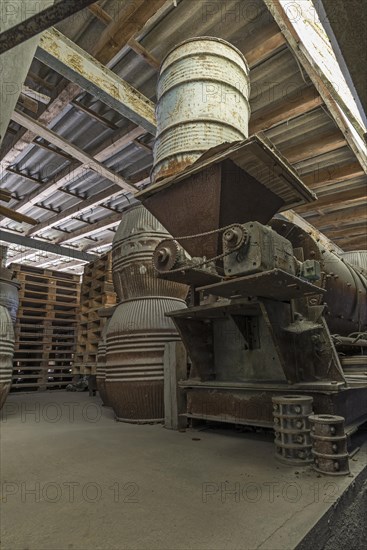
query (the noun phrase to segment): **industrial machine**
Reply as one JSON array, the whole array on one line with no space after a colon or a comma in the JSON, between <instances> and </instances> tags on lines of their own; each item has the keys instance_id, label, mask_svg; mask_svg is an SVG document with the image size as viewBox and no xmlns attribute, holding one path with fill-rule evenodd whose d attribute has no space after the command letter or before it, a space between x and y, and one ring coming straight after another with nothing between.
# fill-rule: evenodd
<instances>
[{"instance_id":1,"label":"industrial machine","mask_svg":"<svg viewBox=\"0 0 367 550\"><path fill-rule=\"evenodd\" d=\"M186 404L181 413L187 417L258 426L271 427L273 423L272 398L287 393L312 396L315 414L335 414L345 417L347 429L352 430L367 419L367 374L351 375L343 371L341 357L358 355L367 345L364 333L367 325L367 277L363 270L344 261L332 249L332 244L315 230L302 228L280 213L316 198L268 141L254 135L244 141L214 147L183 171L154 184L139 194L139 198L174 238L162 240L154 252L153 263L160 278L190 285L191 307L168 313L178 329L191 361L189 376L178 383L179 389L186 397Z\"/></svg>"}]
</instances>

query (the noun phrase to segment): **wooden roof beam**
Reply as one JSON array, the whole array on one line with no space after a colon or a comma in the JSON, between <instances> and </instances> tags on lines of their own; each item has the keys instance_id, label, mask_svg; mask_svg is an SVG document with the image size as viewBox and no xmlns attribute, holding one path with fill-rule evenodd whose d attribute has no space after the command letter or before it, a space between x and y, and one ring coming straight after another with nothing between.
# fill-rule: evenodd
<instances>
[{"instance_id":1,"label":"wooden roof beam","mask_svg":"<svg viewBox=\"0 0 367 550\"><path fill-rule=\"evenodd\" d=\"M305 213L321 208L328 207L339 204L344 204L349 201L353 201L359 199L367 203L366 188L365 184L359 188L355 188L352 190L345 190L339 193L331 193L327 195L321 197L311 204L299 206L293 209L299 213Z\"/></svg>"},{"instance_id":2,"label":"wooden roof beam","mask_svg":"<svg viewBox=\"0 0 367 550\"><path fill-rule=\"evenodd\" d=\"M307 113L323 104L323 101L313 86L304 89L299 97L297 97L293 102L288 99L278 101L276 105L269 108L264 108L253 113L249 123L249 133L250 135L270 128L276 125Z\"/></svg>"},{"instance_id":3,"label":"wooden roof beam","mask_svg":"<svg viewBox=\"0 0 367 550\"><path fill-rule=\"evenodd\" d=\"M319 156L341 148L345 146L346 142L344 137L338 129L337 131L325 133L316 139L315 138L309 139L298 145L285 148L282 145L278 146L279 150L291 164L296 164L307 159Z\"/></svg>"},{"instance_id":4,"label":"wooden roof beam","mask_svg":"<svg viewBox=\"0 0 367 550\"><path fill-rule=\"evenodd\" d=\"M304 184L309 186L313 191L326 185L334 184L350 180L365 174L359 162L354 162L345 165L339 166L335 164L320 169L316 168L312 172L304 174L301 173L301 178Z\"/></svg>"},{"instance_id":5,"label":"wooden roof beam","mask_svg":"<svg viewBox=\"0 0 367 550\"><path fill-rule=\"evenodd\" d=\"M105 230L110 229L117 226L121 221L123 213L118 213L109 216L91 225L78 230L74 231L67 236L59 240L58 243L70 243L79 240L79 239L89 237L98 233ZM93 248L97 248L98 244L97 242Z\"/></svg>"},{"instance_id":6,"label":"wooden roof beam","mask_svg":"<svg viewBox=\"0 0 367 550\"><path fill-rule=\"evenodd\" d=\"M37 189L28 195L13 207L15 211L26 212L33 205L37 204L40 200L44 201L53 195L59 189L65 185L69 184L81 176L88 169L88 165L82 164L78 161L75 161L57 176L50 181L46 183L38 181L35 183L42 183L42 187ZM106 140L100 147L95 150L94 156L95 160L102 162L106 161L116 153L121 151L130 144L130 142L145 133L139 126L128 131L121 131ZM4 220L0 220L0 226L4 224ZM118 185L112 188L117 192Z\"/></svg>"},{"instance_id":7,"label":"wooden roof beam","mask_svg":"<svg viewBox=\"0 0 367 550\"><path fill-rule=\"evenodd\" d=\"M105 166L94 158L66 140L27 115L21 112L15 111L12 116L12 120L25 127L51 143L82 163L87 165L91 169L96 172L102 177L107 179L120 186L120 188L133 194L137 193L137 189L131 185L123 178Z\"/></svg>"},{"instance_id":8,"label":"wooden roof beam","mask_svg":"<svg viewBox=\"0 0 367 550\"><path fill-rule=\"evenodd\" d=\"M346 208L342 210L334 212L330 212L326 214L321 216L313 214L309 216L305 213L304 216L309 221L316 224L319 229L325 229L330 226L334 226L342 222L348 224L353 224L360 221L365 221L367 216L367 205L360 205L358 206L354 206L350 208Z\"/></svg>"},{"instance_id":9,"label":"wooden roof beam","mask_svg":"<svg viewBox=\"0 0 367 550\"><path fill-rule=\"evenodd\" d=\"M75 82L86 91L96 97L115 111L142 127L155 136L156 129L155 106L151 101L125 81L54 28L42 33L39 47L36 52L36 57L41 61L71 81Z\"/></svg>"},{"instance_id":10,"label":"wooden roof beam","mask_svg":"<svg viewBox=\"0 0 367 550\"><path fill-rule=\"evenodd\" d=\"M349 110L340 96L333 86L315 63L307 50L301 40L283 8L279 0L263 0L278 25L290 48L307 73L323 99L331 114L335 122L341 131L363 168L367 172L367 157L365 152L363 151L350 130L344 116L348 119L363 142L365 131Z\"/></svg>"}]
</instances>

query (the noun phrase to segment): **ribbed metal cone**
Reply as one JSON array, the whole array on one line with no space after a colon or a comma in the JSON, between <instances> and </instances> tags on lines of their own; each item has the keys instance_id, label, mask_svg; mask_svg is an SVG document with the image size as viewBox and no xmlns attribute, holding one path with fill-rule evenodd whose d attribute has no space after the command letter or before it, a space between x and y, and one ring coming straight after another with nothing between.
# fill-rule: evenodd
<instances>
[{"instance_id":1,"label":"ribbed metal cone","mask_svg":"<svg viewBox=\"0 0 367 550\"><path fill-rule=\"evenodd\" d=\"M145 296L166 296L183 299L187 297L188 286L160 279L156 276L152 261L154 250L163 239L170 238L169 234L153 215L141 204L133 207L124 214L113 241L112 253L113 275L114 286L120 301Z\"/></svg>"},{"instance_id":2,"label":"ribbed metal cone","mask_svg":"<svg viewBox=\"0 0 367 550\"><path fill-rule=\"evenodd\" d=\"M14 333L13 324L8 310L4 306L0 306L0 410L4 404L11 387L12 379L13 360L14 348Z\"/></svg>"},{"instance_id":3,"label":"ribbed metal cone","mask_svg":"<svg viewBox=\"0 0 367 550\"><path fill-rule=\"evenodd\" d=\"M165 316L167 312L187 307L183 300L161 297L147 297L123 302L117 308L110 322L107 333L106 373L105 386L108 401L111 405L118 419L129 422L160 422L164 416L163 392L164 382L163 357L166 342L179 340L179 336L171 319Z\"/></svg>"},{"instance_id":4,"label":"ribbed metal cone","mask_svg":"<svg viewBox=\"0 0 367 550\"><path fill-rule=\"evenodd\" d=\"M12 279L12 271L1 266L0 271L0 305L6 307L10 314L13 324L16 320L17 312L19 305L19 300L18 293L19 283L16 279Z\"/></svg>"}]
</instances>

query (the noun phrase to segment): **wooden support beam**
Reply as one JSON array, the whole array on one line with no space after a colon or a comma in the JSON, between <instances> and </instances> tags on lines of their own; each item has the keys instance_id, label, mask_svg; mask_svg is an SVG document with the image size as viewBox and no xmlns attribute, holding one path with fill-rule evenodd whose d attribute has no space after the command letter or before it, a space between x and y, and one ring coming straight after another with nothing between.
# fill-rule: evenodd
<instances>
[{"instance_id":1,"label":"wooden support beam","mask_svg":"<svg viewBox=\"0 0 367 550\"><path fill-rule=\"evenodd\" d=\"M44 231L78 215L80 215L98 205L108 199L113 199L121 193L121 189L117 186L113 186L103 191L64 210L58 214L39 224L36 227L32 228L28 235L33 235ZM71 242L66 235L56 242Z\"/></svg>"},{"instance_id":2,"label":"wooden support beam","mask_svg":"<svg viewBox=\"0 0 367 550\"><path fill-rule=\"evenodd\" d=\"M302 174L302 171L300 171L302 181L314 191L327 185L345 182L363 175L365 174L361 166L358 162L354 162L340 166L336 164L319 169L315 169L311 172Z\"/></svg>"},{"instance_id":3,"label":"wooden support beam","mask_svg":"<svg viewBox=\"0 0 367 550\"><path fill-rule=\"evenodd\" d=\"M156 131L156 122L154 104L141 93L70 40L56 29L52 29L42 34L40 41L40 46L37 50L36 57L69 80L71 80L106 104L114 110L154 135ZM154 1L150 0L149 5Z\"/></svg>"},{"instance_id":4,"label":"wooden support beam","mask_svg":"<svg viewBox=\"0 0 367 550\"><path fill-rule=\"evenodd\" d=\"M321 197L311 204L305 205L298 207L294 208L295 211L302 214L322 208L340 204L344 204L349 201L353 201L357 199L367 202L366 189L365 184L364 186L350 190L343 191L339 193L331 193L327 195Z\"/></svg>"},{"instance_id":5,"label":"wooden support beam","mask_svg":"<svg viewBox=\"0 0 367 550\"><path fill-rule=\"evenodd\" d=\"M28 180L29 181L38 185L42 185L43 183L42 181L26 173L18 171L14 168L8 167L6 171L17 176ZM16 207L15 210L17 210Z\"/></svg>"},{"instance_id":6,"label":"wooden support beam","mask_svg":"<svg viewBox=\"0 0 367 550\"><path fill-rule=\"evenodd\" d=\"M342 228L337 229L331 228L326 231L329 238L336 240L336 241L341 238L345 238L346 236L355 237L360 237L366 233L366 224L361 224L357 222L356 224L348 225L348 229Z\"/></svg>"},{"instance_id":7,"label":"wooden support beam","mask_svg":"<svg viewBox=\"0 0 367 550\"><path fill-rule=\"evenodd\" d=\"M38 119L41 124L48 126L52 121L81 91L80 87L73 83L69 83L48 106ZM4 170L15 162L16 158L31 144L36 136L36 133L23 129L22 128L9 148L3 152L3 157L1 163L1 169Z\"/></svg>"},{"instance_id":8,"label":"wooden support beam","mask_svg":"<svg viewBox=\"0 0 367 550\"><path fill-rule=\"evenodd\" d=\"M98 233L105 230L110 229L117 226L121 221L123 213L117 213L119 214L114 214L93 224L74 231L67 236L62 238L57 242L69 243L84 238L89 237Z\"/></svg>"},{"instance_id":9,"label":"wooden support beam","mask_svg":"<svg viewBox=\"0 0 367 550\"><path fill-rule=\"evenodd\" d=\"M89 262L98 258L98 255L90 254L84 252L45 241L28 237L7 231L2 230L0 236L0 241L14 244L35 250L40 250L45 251L51 254L55 254L61 256L65 256L74 259L78 259Z\"/></svg>"},{"instance_id":10,"label":"wooden support beam","mask_svg":"<svg viewBox=\"0 0 367 550\"><path fill-rule=\"evenodd\" d=\"M336 90L334 85L330 83L322 71L315 63L312 57L302 42L279 0L263 0L279 26L290 48L307 73L320 94L339 128L364 169L367 173L367 155L358 142L345 119L346 117L364 144L365 131L349 110ZM346 113L344 118L342 113Z\"/></svg>"},{"instance_id":11,"label":"wooden support beam","mask_svg":"<svg viewBox=\"0 0 367 550\"><path fill-rule=\"evenodd\" d=\"M279 144L279 150L291 164L295 164L304 160L318 156L341 148L346 146L346 142L344 136L337 130L334 132L330 132L319 137L317 139L313 138L307 140L302 144L285 148Z\"/></svg>"},{"instance_id":12,"label":"wooden support beam","mask_svg":"<svg viewBox=\"0 0 367 550\"><path fill-rule=\"evenodd\" d=\"M59 189L63 186L68 184L80 177L86 170L89 170L88 165L80 164L79 161L74 161L70 166L65 169L57 176L50 181L43 184L41 188L34 191L28 195L13 208L18 211L25 212L33 205L37 204L40 200L44 201L55 193ZM131 141L142 135L143 130L139 127L126 131L122 131L108 139L99 147L95 150L94 155L95 160L102 162L106 161L116 153L121 151L130 144ZM113 192L118 191L118 186L112 186ZM4 223L0 220L0 226Z\"/></svg>"},{"instance_id":13,"label":"wooden support beam","mask_svg":"<svg viewBox=\"0 0 367 550\"><path fill-rule=\"evenodd\" d=\"M133 0L135 1L125 5L118 18L110 24L102 34L96 45L93 53L98 52L101 63L105 64L116 54L120 51L123 46L127 43L129 39L136 35L138 32L147 22L166 2L166 0L150 0L147 2L144 0Z\"/></svg>"},{"instance_id":14,"label":"wooden support beam","mask_svg":"<svg viewBox=\"0 0 367 550\"><path fill-rule=\"evenodd\" d=\"M113 18L99 5L96 3L92 4L88 8L91 12L96 17L105 24L108 25L113 22Z\"/></svg>"},{"instance_id":15,"label":"wooden support beam","mask_svg":"<svg viewBox=\"0 0 367 550\"><path fill-rule=\"evenodd\" d=\"M113 130L118 130L118 127L112 122L100 115L92 109L84 105L79 101L73 100L72 104L75 108L83 112L95 120L99 123Z\"/></svg>"},{"instance_id":16,"label":"wooden support beam","mask_svg":"<svg viewBox=\"0 0 367 550\"><path fill-rule=\"evenodd\" d=\"M38 120L47 126L63 111L66 106L82 92L82 88L72 82L66 85L63 81L61 89L56 90L55 96ZM32 142L35 136L32 132L22 130L10 146L6 150L2 152L2 159L1 166L3 169L14 163L16 157L22 153ZM140 22L140 28L137 21L135 25L136 29L136 33L142 30L150 18L153 22L154 17L150 17L150 9L139 18ZM122 9L113 23L121 31L122 24L127 23L126 18L126 13ZM100 61L100 52L105 54L104 43L100 41L100 51L95 48L93 53L96 59ZM111 61L115 53L111 50L109 53L108 63ZM105 33L105 44L110 38L109 33ZM149 9L153 2L149 1ZM53 90L53 85L50 90Z\"/></svg>"},{"instance_id":17,"label":"wooden support beam","mask_svg":"<svg viewBox=\"0 0 367 550\"><path fill-rule=\"evenodd\" d=\"M6 202L10 202L10 201L12 197L10 192L4 189L0 189L0 200Z\"/></svg>"},{"instance_id":18,"label":"wooden support beam","mask_svg":"<svg viewBox=\"0 0 367 550\"><path fill-rule=\"evenodd\" d=\"M186 394L184 390L180 389L178 385L179 381L187 379L187 352L182 342L177 341L165 344L164 359L164 390L165 428L175 430L184 429L187 425L187 418L183 415L187 412L186 405Z\"/></svg>"},{"instance_id":19,"label":"wooden support beam","mask_svg":"<svg viewBox=\"0 0 367 550\"><path fill-rule=\"evenodd\" d=\"M367 217L367 205L359 205L333 212L328 212L327 214L320 216L317 214L308 215L304 214L304 216L309 222L317 224L318 229L325 229L330 226L334 226L342 222L346 225L353 224L360 221L365 221Z\"/></svg>"},{"instance_id":20,"label":"wooden support beam","mask_svg":"<svg viewBox=\"0 0 367 550\"><path fill-rule=\"evenodd\" d=\"M137 189L131 185L123 178L80 149L52 131L45 127L37 121L22 113L15 111L12 116L12 120L25 127L61 149L84 164L87 164L92 170L96 172L102 177L107 179L120 186L120 188L133 194L137 193Z\"/></svg>"},{"instance_id":21,"label":"wooden support beam","mask_svg":"<svg viewBox=\"0 0 367 550\"><path fill-rule=\"evenodd\" d=\"M316 91L314 87L309 87L304 89L294 101L290 101L289 99L283 99L270 107L261 109L258 111L253 113L249 123L249 133L250 135L270 128L280 123L282 123L306 113L322 105L323 101Z\"/></svg>"},{"instance_id":22,"label":"wooden support beam","mask_svg":"<svg viewBox=\"0 0 367 550\"><path fill-rule=\"evenodd\" d=\"M53 147L50 145L44 142L37 139L36 138L33 142L35 146L41 148L59 156L71 162L74 160L73 157L58 148Z\"/></svg>"},{"instance_id":23,"label":"wooden support beam","mask_svg":"<svg viewBox=\"0 0 367 550\"><path fill-rule=\"evenodd\" d=\"M35 225L39 222L33 218L20 213L2 205L0 205L0 215L2 215L15 221L22 223L26 223L31 225Z\"/></svg>"},{"instance_id":24,"label":"wooden support beam","mask_svg":"<svg viewBox=\"0 0 367 550\"><path fill-rule=\"evenodd\" d=\"M256 35L255 41L251 41L251 49L243 52L250 67L253 68L267 59L286 46L286 40L276 24L270 23Z\"/></svg>"},{"instance_id":25,"label":"wooden support beam","mask_svg":"<svg viewBox=\"0 0 367 550\"><path fill-rule=\"evenodd\" d=\"M367 226L364 226L364 234L358 237L350 237L346 235L344 239L338 241L338 245L346 251L361 250L367 250Z\"/></svg>"},{"instance_id":26,"label":"wooden support beam","mask_svg":"<svg viewBox=\"0 0 367 550\"><path fill-rule=\"evenodd\" d=\"M160 67L160 62L134 38L131 38L128 42L128 44L134 52L141 56L145 61L155 69L158 70Z\"/></svg>"}]
</instances>

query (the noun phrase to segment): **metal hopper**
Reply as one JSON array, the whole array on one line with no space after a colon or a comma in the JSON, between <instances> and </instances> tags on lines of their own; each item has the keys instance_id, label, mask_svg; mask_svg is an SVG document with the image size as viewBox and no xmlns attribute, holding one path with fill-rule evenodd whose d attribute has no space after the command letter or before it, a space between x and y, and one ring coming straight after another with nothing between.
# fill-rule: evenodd
<instances>
[{"instance_id":1,"label":"metal hopper","mask_svg":"<svg viewBox=\"0 0 367 550\"><path fill-rule=\"evenodd\" d=\"M179 174L169 178L149 187L137 195L143 204L180 243L191 256L211 258L221 253L222 236L219 232L193 239L185 239L180 242L180 237L195 234L211 232L230 224L254 221L267 224L277 212L286 210L316 199L315 195L304 185L292 168L268 142L258 136L253 136L245 141L228 144L223 144L208 151L195 163Z\"/></svg>"}]
</instances>

